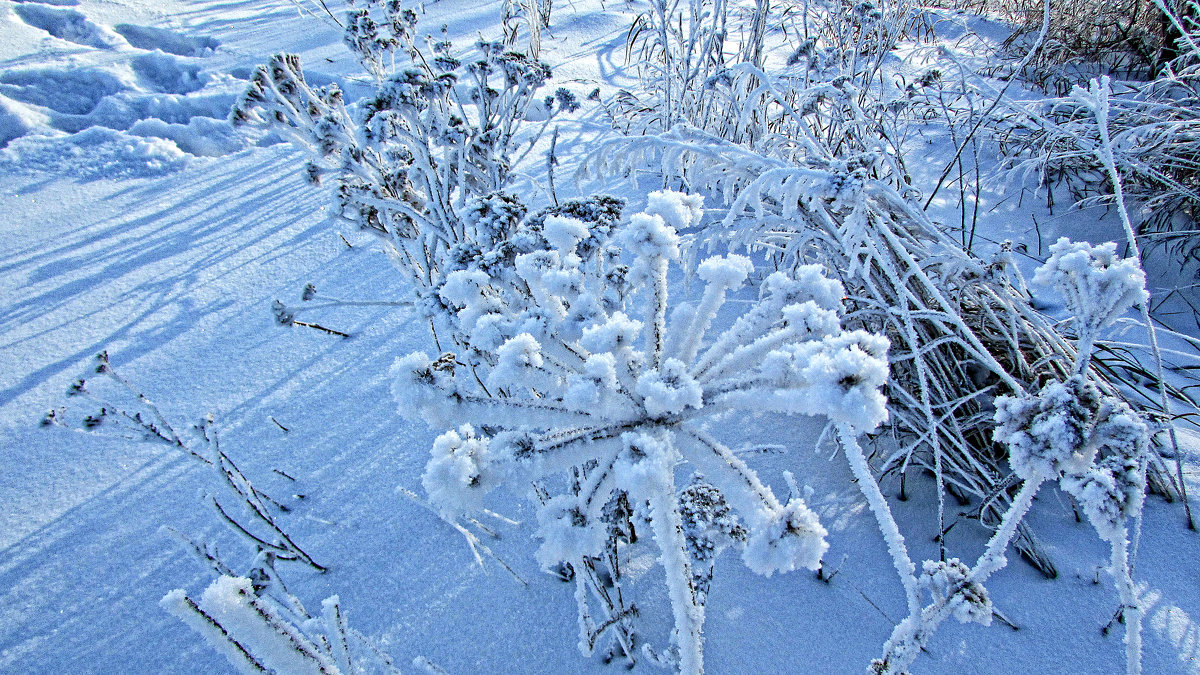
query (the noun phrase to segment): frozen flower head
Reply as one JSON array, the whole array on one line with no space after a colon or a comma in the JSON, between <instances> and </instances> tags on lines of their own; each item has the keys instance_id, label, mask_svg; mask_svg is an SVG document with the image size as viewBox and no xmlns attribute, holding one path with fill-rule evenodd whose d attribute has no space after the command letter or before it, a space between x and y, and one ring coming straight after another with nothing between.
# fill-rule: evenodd
<instances>
[{"instance_id":1,"label":"frozen flower head","mask_svg":"<svg viewBox=\"0 0 1200 675\"><path fill-rule=\"evenodd\" d=\"M817 265L801 265L790 274L775 272L767 276L762 283L761 292L764 298L770 297L784 305L811 301L825 309L841 309L844 289L839 281L826 277L823 267Z\"/></svg>"},{"instance_id":2,"label":"frozen flower head","mask_svg":"<svg viewBox=\"0 0 1200 675\"><path fill-rule=\"evenodd\" d=\"M448 431L437 437L433 444L430 457L421 480L432 505L442 514L451 517L480 509L483 497L499 483L499 476L491 461L488 437L477 435L472 425L464 424L457 429Z\"/></svg>"},{"instance_id":3,"label":"frozen flower head","mask_svg":"<svg viewBox=\"0 0 1200 675\"><path fill-rule=\"evenodd\" d=\"M567 217L551 215L546 217L543 226L543 235L551 247L556 250L562 255L574 254L576 246L589 235L587 225L578 219Z\"/></svg>"},{"instance_id":4,"label":"frozen flower head","mask_svg":"<svg viewBox=\"0 0 1200 675\"><path fill-rule=\"evenodd\" d=\"M643 274L653 274L664 262L677 260L680 254L679 245L680 241L675 229L660 216L647 213L639 213L633 215L618 235L618 239L625 251L634 257L634 271Z\"/></svg>"},{"instance_id":5,"label":"frozen flower head","mask_svg":"<svg viewBox=\"0 0 1200 675\"><path fill-rule=\"evenodd\" d=\"M759 516L764 521L751 528L749 538L743 551L743 561L754 572L770 577L774 572L785 572L801 569L816 570L820 565L821 558L828 547L826 529L821 525L817 516L802 500L793 498L786 504Z\"/></svg>"},{"instance_id":6,"label":"frozen flower head","mask_svg":"<svg viewBox=\"0 0 1200 675\"><path fill-rule=\"evenodd\" d=\"M489 276L481 270L459 270L450 273L439 291L442 300L457 311L457 319L469 331L479 318L502 308Z\"/></svg>"},{"instance_id":7,"label":"frozen flower head","mask_svg":"<svg viewBox=\"0 0 1200 675\"><path fill-rule=\"evenodd\" d=\"M1137 515L1141 508L1145 486L1144 458L1149 442L1148 430L1144 422L1122 401L1114 397L1102 396L1091 383L1077 374L1063 383L1051 382L1037 396L999 397L997 401L995 440L1007 443L1014 472L1027 481L1033 475L1059 480L1060 488L1074 497L1101 538L1113 544L1121 543L1126 535L1125 520Z\"/></svg>"},{"instance_id":8,"label":"frozen flower head","mask_svg":"<svg viewBox=\"0 0 1200 675\"><path fill-rule=\"evenodd\" d=\"M1088 444L1090 418L1099 405L1100 394L1094 385L1081 376L1074 376L1063 382L1049 382L1038 394L1019 397L1001 396L996 399L994 440L1008 445L1010 466L1017 475L1026 481L1035 476L1054 479L1062 472L1073 468L1082 469L1090 463L1096 449Z\"/></svg>"},{"instance_id":9,"label":"frozen flower head","mask_svg":"<svg viewBox=\"0 0 1200 675\"><path fill-rule=\"evenodd\" d=\"M1062 488L1082 505L1085 515L1103 540L1111 542L1118 541L1125 536L1124 524L1127 517L1132 514L1134 504L1140 504L1141 499L1131 498L1127 489L1129 485L1144 486L1144 480L1138 480L1138 466L1130 467L1133 476L1115 473L1110 466L1096 466L1082 473L1065 475L1061 482Z\"/></svg>"},{"instance_id":10,"label":"frozen flower head","mask_svg":"<svg viewBox=\"0 0 1200 675\"><path fill-rule=\"evenodd\" d=\"M607 317L602 321L584 329L582 333L581 345L585 348L596 353L617 352L624 349L632 349L635 345L636 341L642 330L642 323L627 316L622 312L618 311Z\"/></svg>"},{"instance_id":11,"label":"frozen flower head","mask_svg":"<svg viewBox=\"0 0 1200 675\"><path fill-rule=\"evenodd\" d=\"M445 426L446 422L443 413L446 409L444 392L454 390L456 386L454 379L455 359L453 354L445 354L433 361L421 351L395 359L389 371L392 381L391 391L399 414L407 419L422 419L432 426Z\"/></svg>"},{"instance_id":12,"label":"frozen flower head","mask_svg":"<svg viewBox=\"0 0 1200 675\"><path fill-rule=\"evenodd\" d=\"M759 409L807 415L822 415L837 423L845 424L859 431L870 431L887 419L886 400L881 391L888 377L886 353L889 345L885 338L859 331L830 335L797 344L788 344L764 356L758 369L771 388L758 397Z\"/></svg>"},{"instance_id":13,"label":"frozen flower head","mask_svg":"<svg viewBox=\"0 0 1200 675\"><path fill-rule=\"evenodd\" d=\"M678 453L667 439L647 433L626 433L620 438L623 446L614 463L614 479L636 498L646 498L661 493L670 487L674 466L678 460Z\"/></svg>"},{"instance_id":14,"label":"frozen flower head","mask_svg":"<svg viewBox=\"0 0 1200 675\"><path fill-rule=\"evenodd\" d=\"M1097 456L1139 457L1147 444L1146 427L1125 403L1113 397L1102 396L1095 386L1083 376L1075 375L1062 382L1049 382L1038 394L1019 397L1002 396L996 399L994 440L1008 445L1010 463L1016 475L1027 480L1036 475L1050 480L1065 475L1087 473Z\"/></svg>"},{"instance_id":15,"label":"frozen flower head","mask_svg":"<svg viewBox=\"0 0 1200 675\"><path fill-rule=\"evenodd\" d=\"M993 613L993 607L985 587L981 583L969 581L970 568L955 557L945 561L925 560L919 582L921 587L929 593L933 601L945 600L956 618L963 623L975 622L986 626L990 625Z\"/></svg>"},{"instance_id":16,"label":"frozen flower head","mask_svg":"<svg viewBox=\"0 0 1200 675\"><path fill-rule=\"evenodd\" d=\"M711 286L717 287L723 290L736 290L741 287L753 270L753 265L749 258L736 254L730 254L726 256L716 256L705 260L699 264L696 272L697 276Z\"/></svg>"},{"instance_id":17,"label":"frozen flower head","mask_svg":"<svg viewBox=\"0 0 1200 675\"><path fill-rule=\"evenodd\" d=\"M692 195L668 190L651 192L647 197L646 213L659 216L665 224L677 231L687 229L699 224L703 214L703 195Z\"/></svg>"},{"instance_id":18,"label":"frozen flower head","mask_svg":"<svg viewBox=\"0 0 1200 675\"><path fill-rule=\"evenodd\" d=\"M1037 271L1033 279L1035 283L1053 286L1063 295L1068 309L1075 317L1080 327L1080 333L1092 335L1118 318L1129 309L1147 301L1149 296L1145 289L1145 274L1135 258L1120 259L1116 255L1116 244L1111 242L1094 246L1084 242L1073 242L1063 237L1050 247L1051 257Z\"/></svg>"},{"instance_id":19,"label":"frozen flower head","mask_svg":"<svg viewBox=\"0 0 1200 675\"><path fill-rule=\"evenodd\" d=\"M667 358L660 367L649 370L638 378L636 391L642 398L642 404L650 417L660 417L682 412L687 408L699 409L703 404L703 392L701 387L692 376L688 374L685 364L674 358Z\"/></svg>"},{"instance_id":20,"label":"frozen flower head","mask_svg":"<svg viewBox=\"0 0 1200 675\"><path fill-rule=\"evenodd\" d=\"M582 372L569 375L563 402L574 408L585 409L605 404L607 398L617 391L618 385L615 368L616 360L610 352L590 355L585 361Z\"/></svg>"},{"instance_id":21,"label":"frozen flower head","mask_svg":"<svg viewBox=\"0 0 1200 675\"><path fill-rule=\"evenodd\" d=\"M497 388L518 387L524 384L532 384L543 365L544 361L542 356L540 343L529 333L522 333L509 339L496 350L496 364L488 379L489 386Z\"/></svg>"},{"instance_id":22,"label":"frozen flower head","mask_svg":"<svg viewBox=\"0 0 1200 675\"><path fill-rule=\"evenodd\" d=\"M887 418L886 400L881 391L888 377L886 354L889 345L886 338L861 331L826 338L821 342L823 349L809 358L808 362L799 368L801 376L808 382L815 398L825 403L819 411L833 420L863 431L871 431Z\"/></svg>"},{"instance_id":23,"label":"frozen flower head","mask_svg":"<svg viewBox=\"0 0 1200 675\"><path fill-rule=\"evenodd\" d=\"M1083 508L1088 519L1103 540L1116 544L1125 537L1125 520L1137 516L1141 509L1145 487L1145 474L1142 458L1148 446L1149 438L1146 425L1123 403L1117 402L1101 412L1102 419L1096 425L1097 442L1106 454L1085 470L1065 474L1060 481L1062 489L1072 495Z\"/></svg>"}]
</instances>

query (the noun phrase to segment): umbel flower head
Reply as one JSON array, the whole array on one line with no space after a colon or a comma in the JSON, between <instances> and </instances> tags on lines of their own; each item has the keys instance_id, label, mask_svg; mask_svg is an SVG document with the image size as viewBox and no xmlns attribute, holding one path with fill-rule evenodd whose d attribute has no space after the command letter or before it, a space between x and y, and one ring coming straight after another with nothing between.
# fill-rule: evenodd
<instances>
[{"instance_id":1,"label":"umbel flower head","mask_svg":"<svg viewBox=\"0 0 1200 675\"><path fill-rule=\"evenodd\" d=\"M435 359L420 352L395 360L393 392L402 414L440 426L460 426L438 438L423 480L431 501L447 515L477 507L483 494L505 479L523 487L531 480L571 472L575 489L546 501L538 517L542 547L537 557L544 566L593 554L605 539L604 506L619 493L647 504L668 575L692 584L680 519L674 472L685 462L702 473L745 524L743 559L761 575L819 566L827 531L799 496L782 502L751 468L706 429L706 422L731 411L816 416L866 432L885 420L886 338L840 327L842 287L814 265L766 276L757 297L737 316L716 321L730 293L742 288L753 268L749 259L735 254L711 257L697 267L704 288L696 305L679 304L668 314L667 271L679 255L678 229L694 225L702 215L700 198L669 192L653 193L648 209L631 217L612 234L629 257L616 275L617 255L579 256L578 245L592 238L587 224L564 216L544 221L545 248L516 255L512 268L529 294L525 305L513 301L511 271L472 269L443 293L453 298L463 336L480 336L496 346L491 359L444 354ZM694 589L671 593L680 635L682 617L696 616ZM636 291L612 293L611 280L631 282Z\"/></svg>"},{"instance_id":2,"label":"umbel flower head","mask_svg":"<svg viewBox=\"0 0 1200 675\"><path fill-rule=\"evenodd\" d=\"M1111 542L1123 535L1124 522L1140 509L1145 482L1142 458L1148 446L1148 427L1127 404L1114 397L1102 395L1092 383L1079 374L1060 382L1049 382L1038 394L1019 397L1002 396L996 399L996 440L1008 444L1010 464L1017 475L1026 481L1035 476L1059 480L1061 488L1076 498L1101 538Z\"/></svg>"},{"instance_id":3,"label":"umbel flower head","mask_svg":"<svg viewBox=\"0 0 1200 675\"><path fill-rule=\"evenodd\" d=\"M1145 288L1145 274L1135 258L1120 259L1116 255L1116 243L1110 242L1094 246L1084 242L1073 242L1064 236L1050 246L1051 256L1035 273L1034 282L1054 286L1064 297L1067 308L1074 316L1081 334L1092 335L1114 321L1130 308L1145 302L1149 297Z\"/></svg>"}]
</instances>

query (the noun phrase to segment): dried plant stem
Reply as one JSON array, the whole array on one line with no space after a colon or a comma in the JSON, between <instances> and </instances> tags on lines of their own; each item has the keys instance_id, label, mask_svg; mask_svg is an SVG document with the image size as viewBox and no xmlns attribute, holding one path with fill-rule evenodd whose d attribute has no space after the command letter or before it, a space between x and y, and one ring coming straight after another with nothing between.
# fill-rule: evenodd
<instances>
[{"instance_id":1,"label":"dried plant stem","mask_svg":"<svg viewBox=\"0 0 1200 675\"><path fill-rule=\"evenodd\" d=\"M1116 164L1108 127L1109 119L1109 86L1107 77L1094 87L1094 97L1089 101L1095 116L1100 143L1094 152L1104 166L1113 185L1115 201L1130 251L1136 260L1142 260L1136 234L1127 209L1121 177ZM1192 530L1197 530L1191 510L1182 469L1182 459L1172 418L1172 407L1165 380L1162 357L1157 338L1157 331L1149 312L1150 302L1148 300L1140 305L1142 320L1146 328L1155 364L1155 374L1160 396L1159 404L1168 422L1167 430L1174 456L1179 491L1184 504L1187 527ZM1137 527L1140 533L1140 514Z\"/></svg>"}]
</instances>

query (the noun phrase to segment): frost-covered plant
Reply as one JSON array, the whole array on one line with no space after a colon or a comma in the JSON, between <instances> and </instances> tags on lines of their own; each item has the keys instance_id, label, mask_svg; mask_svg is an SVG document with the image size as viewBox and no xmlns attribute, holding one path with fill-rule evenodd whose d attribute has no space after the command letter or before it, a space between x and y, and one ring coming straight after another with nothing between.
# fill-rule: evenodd
<instances>
[{"instance_id":1,"label":"frost-covered plant","mask_svg":"<svg viewBox=\"0 0 1200 675\"><path fill-rule=\"evenodd\" d=\"M1057 481L1062 489L1076 499L1101 538L1112 545L1111 572L1122 603L1122 615L1126 621L1127 667L1130 673L1140 672L1140 611L1128 563L1128 520L1139 515L1145 490L1148 437L1146 426L1120 398L1104 395L1085 375L1096 333L1134 305L1145 300L1144 275L1133 261L1115 259L1115 245L1074 244L1063 238L1052 247L1052 256L1037 272L1034 280L1055 286L1065 297L1080 333L1074 374L1062 382L1052 380L1036 394L996 397L994 441L1006 445L1012 473L1024 482L983 555L971 569L956 560L939 563L927 562L920 585L934 590L931 604L914 608L910 592L910 616L897 626L873 668L879 673L902 673L913 662L941 622L953 614L962 621L990 622L991 608L982 582L1005 565L1004 550L1044 481ZM898 569L908 562L901 545ZM910 586L913 579L900 575Z\"/></svg>"},{"instance_id":2,"label":"frost-covered plant","mask_svg":"<svg viewBox=\"0 0 1200 675\"><path fill-rule=\"evenodd\" d=\"M366 70L378 80L384 79L392 69L396 52L414 52L416 17L415 10L404 8L399 0L366 0L361 5L354 0L347 0L343 39Z\"/></svg>"},{"instance_id":3,"label":"frost-covered plant","mask_svg":"<svg viewBox=\"0 0 1200 675\"><path fill-rule=\"evenodd\" d=\"M584 168L593 175L610 175L633 167L648 168L724 198L725 217L695 234L687 253L693 255L705 245L747 249L770 256L779 267L816 263L838 276L847 292L846 325L887 335L890 343L889 417L902 443L886 457L876 459L883 473L902 476L919 466L933 473L939 488L939 530L944 528L942 494L950 493L964 502L971 496L981 498L980 519L993 527L1005 511L1006 495L989 500L1007 476L1002 453L995 453L991 438L991 400L998 392L1023 390L1044 377L1064 377L1074 351L1011 281L1007 258L984 261L974 258L889 183L871 178L869 168L850 161L814 161L805 166L765 156L694 129L678 127L669 135L607 141L590 157ZM1023 526L1017 548L1049 575L1055 570Z\"/></svg>"},{"instance_id":4,"label":"frost-covered plant","mask_svg":"<svg viewBox=\"0 0 1200 675\"><path fill-rule=\"evenodd\" d=\"M1073 372L1082 373L1087 366L1095 342L1101 330L1112 323L1131 308L1145 303L1149 297L1145 289L1145 275L1138 261L1132 258L1122 259L1116 256L1116 244L1111 242L1094 246L1084 242L1073 242L1063 237L1050 247L1051 257L1035 272L1034 282L1053 286L1063 297L1078 334L1077 355Z\"/></svg>"},{"instance_id":5,"label":"frost-covered plant","mask_svg":"<svg viewBox=\"0 0 1200 675\"><path fill-rule=\"evenodd\" d=\"M1144 100L1137 96L1115 96L1110 79L1106 76L1089 83L1087 87L1074 86L1069 97L1051 103L1051 114L1061 106L1067 110L1065 121L1060 122L1040 113L1034 106L1025 109L1035 130L1033 136L1042 138L1042 145L1031 162L1049 164L1069 157L1102 172L1103 195L1111 194L1134 261L1142 261L1142 249L1126 195L1126 184L1150 186L1152 193L1181 195L1191 201L1195 193L1182 182L1163 174L1157 167L1175 165L1171 150L1148 160L1138 157L1138 147L1153 147L1156 133L1166 130L1169 136L1184 140L1185 174L1192 174L1194 150L1186 149L1190 142L1188 128L1195 120L1194 110L1188 111L1183 122L1177 122L1171 109L1176 97L1169 86L1159 95L1166 99L1161 112L1167 119L1160 126L1157 120L1159 102L1151 96L1148 108L1143 108ZM1157 400L1147 397L1166 418L1172 418L1172 392L1165 378L1162 354L1158 344L1158 330L1150 316L1149 296L1138 303L1154 364L1153 378L1157 385ZM1200 59L1200 48L1179 22L1179 18L1159 3L1160 10L1180 31L1180 47L1187 45L1186 55L1178 58L1178 65L1193 78ZM1171 424L1167 429L1175 459L1176 489L1183 498L1188 527L1195 529L1183 475L1175 428ZM1122 121L1123 111L1130 110L1152 110L1152 120ZM1183 241L1190 242L1195 239L1189 230ZM1151 196L1145 202L1150 205L1157 197ZM1150 467L1157 472L1157 464Z\"/></svg>"},{"instance_id":6,"label":"frost-covered plant","mask_svg":"<svg viewBox=\"0 0 1200 675\"><path fill-rule=\"evenodd\" d=\"M602 553L613 534L612 505L623 500L643 506L660 553L675 621L673 647L664 658L690 674L702 671L704 571L720 546L741 544L744 563L762 575L818 566L826 546L824 528L798 494L782 502L748 465L706 429L706 422L735 410L824 416L849 438L885 420L886 339L841 327L842 286L811 265L769 275L762 283L759 299L709 341L709 332L729 293L742 286L752 269L749 259L736 255L708 258L696 267L705 287L697 304L680 303L668 314L667 271L680 256L677 230L695 226L701 215L701 199L674 192L651 193L646 210L630 217L614 234L629 257L617 278L632 285L627 294L611 294L616 259L603 255L595 263L613 266L585 270L579 249L592 235L584 222L564 217L545 218L547 248L517 255L513 268L529 287L532 302L524 308L493 302L503 294L487 272L474 269L460 294L459 318L474 347L495 343L495 361L484 378L456 354L410 354L393 364L393 393L403 415L421 417L434 426L458 426L438 437L422 480L434 504L448 517L478 505L486 492L503 483L512 487L534 480L548 492L538 515L539 560L546 568L565 561L577 570ZM704 472L706 482L678 492L674 471L683 461ZM587 588L576 575L582 634L594 633ZM581 639L586 654L595 640Z\"/></svg>"},{"instance_id":7,"label":"frost-covered plant","mask_svg":"<svg viewBox=\"0 0 1200 675\"><path fill-rule=\"evenodd\" d=\"M680 515L691 561L696 602L701 608L705 605L714 571L715 561L722 551L730 546L745 543L747 532L718 489L704 479L703 474L695 473L687 486L680 491L678 499Z\"/></svg>"},{"instance_id":8,"label":"frost-covered plant","mask_svg":"<svg viewBox=\"0 0 1200 675\"><path fill-rule=\"evenodd\" d=\"M1026 481L1026 488L1043 480L1058 479L1060 487L1077 501L1101 538L1112 546L1110 571L1121 599L1126 631L1128 673L1140 672L1140 632L1142 609L1138 604L1128 562L1128 521L1140 513L1145 490L1145 475L1148 435L1146 426L1125 403L1113 397L1104 396L1080 374L1063 381L1048 383L1037 396L997 398L996 441L1007 443L1014 472Z\"/></svg>"},{"instance_id":9,"label":"frost-covered plant","mask_svg":"<svg viewBox=\"0 0 1200 675\"><path fill-rule=\"evenodd\" d=\"M223 655L239 671L248 675L273 672L312 675L338 675L357 672L357 659L351 659L351 636L362 637L348 626L336 595L324 600L320 617L312 617L300 606L285 606L257 588L252 580L244 577L220 576L210 584L197 601L180 588L169 592L160 603L162 607L202 636L211 647Z\"/></svg>"},{"instance_id":10,"label":"frost-covered plant","mask_svg":"<svg viewBox=\"0 0 1200 675\"><path fill-rule=\"evenodd\" d=\"M364 672L400 673L393 660L363 634L351 627L336 595L322 600L320 613L313 617L300 601L276 581L273 589L266 586L260 577L242 577L225 570L195 599L183 589L172 590L161 599L160 606L202 636L211 648L221 654L240 672L249 675L264 673L284 673L300 675L345 675ZM416 657L413 664L432 673L444 672L423 657Z\"/></svg>"},{"instance_id":11,"label":"frost-covered plant","mask_svg":"<svg viewBox=\"0 0 1200 675\"><path fill-rule=\"evenodd\" d=\"M1120 596L1126 625L1127 661L1129 673L1140 672L1140 610L1128 566L1127 522L1140 512L1145 486L1145 454L1148 443L1147 427L1123 401L1103 394L1082 375L1074 375L1062 382L1051 381L1038 394L997 397L995 440L1008 446L1011 471L1024 482L976 565L968 568L958 560L925 563L920 585L930 591L932 600L899 623L884 648L884 656L871 665L879 673L903 673L916 659L941 622L952 616L964 622L990 623L992 609L983 583L1006 564L1005 550L1038 491L1045 481L1058 481L1060 487L1079 502L1099 535L1112 546L1111 573Z\"/></svg>"},{"instance_id":12,"label":"frost-covered plant","mask_svg":"<svg viewBox=\"0 0 1200 675\"><path fill-rule=\"evenodd\" d=\"M314 560L284 529L277 516L278 512L288 513L290 508L257 487L222 448L210 417L193 427L191 434L180 431L149 398L114 368L106 351L96 357L93 377L79 379L71 387L67 395L87 400L93 409L86 414L66 407L51 410L42 421L45 426L58 426L84 432L118 436L125 439L157 443L178 449L210 470L212 481L204 499L228 526L261 555L270 556L271 560L296 560L322 573L327 569Z\"/></svg>"},{"instance_id":13,"label":"frost-covered plant","mask_svg":"<svg viewBox=\"0 0 1200 675\"><path fill-rule=\"evenodd\" d=\"M415 44L416 14L389 0L377 21L378 2L350 11L346 42L378 81L374 94L353 106L347 105L339 86L315 87L307 82L297 55L278 55L255 71L248 88L230 114L234 123L259 123L283 133L311 154L305 172L315 184L332 178L337 217L379 237L394 261L420 286L429 287L439 280L453 248L472 241L464 223L471 200L499 191L509 184L514 165L555 115L579 107L574 95L565 88L540 99L538 93L550 76L549 66L496 42L478 41L470 58L457 58L449 41L437 39L424 49ZM531 129L524 123L533 105L544 107L544 122Z\"/></svg>"}]
</instances>

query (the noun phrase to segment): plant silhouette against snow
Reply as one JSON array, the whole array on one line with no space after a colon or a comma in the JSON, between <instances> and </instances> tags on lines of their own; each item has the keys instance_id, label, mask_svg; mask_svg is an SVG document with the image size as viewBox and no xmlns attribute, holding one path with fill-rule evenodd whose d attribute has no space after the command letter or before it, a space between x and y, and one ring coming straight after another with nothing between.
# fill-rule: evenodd
<instances>
[{"instance_id":1,"label":"plant silhouette against snow","mask_svg":"<svg viewBox=\"0 0 1200 675\"><path fill-rule=\"evenodd\" d=\"M455 298L463 331L474 336L470 344L498 343L487 378L478 377L468 362L449 352L435 359L418 352L395 361L393 392L402 414L421 417L434 427L454 427L436 439L422 480L431 501L448 519L480 507L484 495L500 485L569 485L548 495L538 513L539 561L547 569L566 561L576 570L604 552L614 524L610 515L616 501L648 505L648 521L659 549L675 623L672 649L660 657L687 673L701 673L706 568L716 547L739 543L745 564L762 575L818 566L826 547L825 530L798 494L781 501L753 470L706 429L707 423L736 410L826 417L848 440L885 420L886 339L865 332L843 330L840 319L842 287L811 265L764 279L759 299L707 344L706 338L729 293L742 286L753 266L739 255L707 258L696 269L706 286L697 304L679 304L668 314L667 272L679 255L677 230L696 226L701 215L698 197L663 191L650 194L646 210L633 215L613 234L630 258L620 276L642 289L606 306L614 268L586 269L578 248L594 234L583 221L559 216L545 218L543 233L550 247L516 256L513 270L530 287L532 304L521 308L496 303L509 281L475 270ZM583 650L589 653L594 626L584 582L576 575ZM682 461L703 472L704 480L678 491L675 470ZM730 507L743 525L733 523Z\"/></svg>"}]
</instances>

